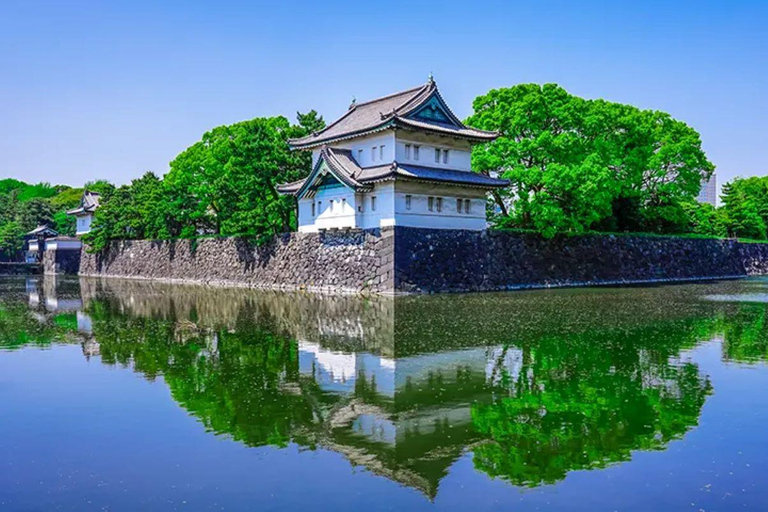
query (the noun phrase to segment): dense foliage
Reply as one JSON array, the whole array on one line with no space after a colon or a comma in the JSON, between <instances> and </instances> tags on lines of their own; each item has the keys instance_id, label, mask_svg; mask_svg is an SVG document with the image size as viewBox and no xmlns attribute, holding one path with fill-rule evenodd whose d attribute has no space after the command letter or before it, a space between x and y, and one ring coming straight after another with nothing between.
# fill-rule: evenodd
<instances>
[{"instance_id":1,"label":"dense foliage","mask_svg":"<svg viewBox=\"0 0 768 512\"><path fill-rule=\"evenodd\" d=\"M249 235L260 241L296 227L294 199L277 194L276 185L282 182L294 181L308 174L311 163L310 156L303 152L292 152L287 144L288 139L302 136L325 125L322 118L312 111L306 114L298 114L298 124L292 125L285 117L260 118L216 128L204 134L202 139L181 153L171 162L168 174L162 179L151 172L116 190L102 201L102 207L96 212L93 230L85 239L97 250L104 247L109 240L150 238L154 239L187 238L208 235Z\"/></svg>"},{"instance_id":2,"label":"dense foliage","mask_svg":"<svg viewBox=\"0 0 768 512\"><path fill-rule=\"evenodd\" d=\"M24 242L24 235L39 225L48 225L63 235L71 236L75 234L75 219L65 212L77 206L83 193L83 188L74 188L63 185L51 185L47 183L30 184L14 179L0 180L0 261L18 259ZM85 185L90 189L99 192L108 191L112 186L103 180Z\"/></svg>"},{"instance_id":3,"label":"dense foliage","mask_svg":"<svg viewBox=\"0 0 768 512\"><path fill-rule=\"evenodd\" d=\"M600 100L586 100L570 94L556 84L522 84L509 88L494 90L474 100L474 113L466 122L478 128L498 131L501 136L497 140L479 147L473 152L473 167L483 173L497 173L511 182L510 188L494 195L500 214L494 219L498 225L534 229L549 237L559 232L578 233L593 229L615 231L679 232L687 228L683 204L694 200L700 189L701 181L710 177L714 169L702 150L700 136L694 129L663 112L642 110L632 106Z\"/></svg>"}]
</instances>

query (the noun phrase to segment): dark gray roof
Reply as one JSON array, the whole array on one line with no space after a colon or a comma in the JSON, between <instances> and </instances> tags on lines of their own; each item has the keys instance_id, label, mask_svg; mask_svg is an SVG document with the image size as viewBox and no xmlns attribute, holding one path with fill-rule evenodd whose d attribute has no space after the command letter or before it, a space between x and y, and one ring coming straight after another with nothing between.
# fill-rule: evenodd
<instances>
[{"instance_id":1,"label":"dark gray roof","mask_svg":"<svg viewBox=\"0 0 768 512\"><path fill-rule=\"evenodd\" d=\"M76 208L68 211L65 213L72 215L76 215L84 213L90 213L94 211L99 207L100 201L100 193L85 190L80 201L80 205Z\"/></svg>"},{"instance_id":2,"label":"dark gray roof","mask_svg":"<svg viewBox=\"0 0 768 512\"><path fill-rule=\"evenodd\" d=\"M305 190L310 187L320 179L319 171L322 161L326 162L331 172L338 180L356 191L363 191L370 190L372 183L386 180L399 179L483 188L497 188L509 186L508 180L494 178L474 172L397 163L365 168L361 168L354 159L350 151L345 149L332 148L327 146L322 148L321 153L314 168L306 179L277 186L279 193L288 194L303 195Z\"/></svg>"},{"instance_id":3,"label":"dark gray roof","mask_svg":"<svg viewBox=\"0 0 768 512\"><path fill-rule=\"evenodd\" d=\"M480 142L497 139L498 133L474 129L465 126L448 108L441 96L434 81L430 80L425 85L359 104L353 103L346 114L320 131L301 138L288 140L294 149L307 149L340 140L347 139L391 128L416 129L420 131L429 131ZM417 111L435 96L446 106L448 122L427 121L410 119L407 116Z\"/></svg>"},{"instance_id":4,"label":"dark gray roof","mask_svg":"<svg viewBox=\"0 0 768 512\"><path fill-rule=\"evenodd\" d=\"M483 188L499 188L509 186L509 180L494 178L474 172L403 164L398 164L394 170L395 176L403 179L454 184Z\"/></svg>"},{"instance_id":5,"label":"dark gray roof","mask_svg":"<svg viewBox=\"0 0 768 512\"><path fill-rule=\"evenodd\" d=\"M350 150L328 147L326 146L321 149L320 155L310 175L305 179L290 183L279 185L277 187L278 192L285 194L292 194L303 195L303 190L323 177L319 174L320 167L323 162L326 163L330 171L339 181L355 190L366 190L370 187L366 186L357 179L363 170L359 166L353 157Z\"/></svg>"},{"instance_id":6,"label":"dark gray roof","mask_svg":"<svg viewBox=\"0 0 768 512\"><path fill-rule=\"evenodd\" d=\"M75 241L79 242L81 240L80 239L76 237L66 236L56 236L56 237L46 240L49 241Z\"/></svg>"},{"instance_id":7,"label":"dark gray roof","mask_svg":"<svg viewBox=\"0 0 768 512\"><path fill-rule=\"evenodd\" d=\"M26 237L51 236L55 236L59 233L54 229L47 225L40 225L26 234Z\"/></svg>"}]
</instances>

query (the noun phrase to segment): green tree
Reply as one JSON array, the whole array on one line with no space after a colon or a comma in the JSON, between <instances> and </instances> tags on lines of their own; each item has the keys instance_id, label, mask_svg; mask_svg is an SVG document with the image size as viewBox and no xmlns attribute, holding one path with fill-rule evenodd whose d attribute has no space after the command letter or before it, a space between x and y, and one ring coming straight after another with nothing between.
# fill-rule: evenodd
<instances>
[{"instance_id":1,"label":"green tree","mask_svg":"<svg viewBox=\"0 0 768 512\"><path fill-rule=\"evenodd\" d=\"M729 221L725 210L721 208L717 208L711 204L705 203L691 202L693 203L682 203L682 207L686 215L690 231L697 234L708 235L719 237L723 237L728 236L728 229Z\"/></svg>"},{"instance_id":2,"label":"green tree","mask_svg":"<svg viewBox=\"0 0 768 512\"><path fill-rule=\"evenodd\" d=\"M729 233L734 236L758 239L765 239L768 222L768 177L752 177L750 178L738 178L724 185L722 194L723 208L728 218L728 225Z\"/></svg>"},{"instance_id":3,"label":"green tree","mask_svg":"<svg viewBox=\"0 0 768 512\"><path fill-rule=\"evenodd\" d=\"M261 118L216 128L205 134L202 140L181 153L171 164L171 169L165 179L171 198L169 208L172 216L181 227L180 236L188 237L207 233L225 235L250 235L262 240L295 227L295 199L278 195L276 184L301 178L309 172L310 159L308 155L291 151L287 143L288 138L298 137L322 125L322 119L311 112L300 116L300 121L308 126L292 125L283 117Z\"/></svg>"},{"instance_id":4,"label":"green tree","mask_svg":"<svg viewBox=\"0 0 768 512\"><path fill-rule=\"evenodd\" d=\"M153 173L147 172L141 178L133 180L130 185L125 185L113 190L106 188L100 208L96 210L92 232L84 236L84 240L95 250L103 249L111 239L167 239L175 234L171 228L174 224L168 219L167 208L169 196L162 180Z\"/></svg>"},{"instance_id":5,"label":"green tree","mask_svg":"<svg viewBox=\"0 0 768 512\"><path fill-rule=\"evenodd\" d=\"M36 198L20 203L17 218L18 223L25 232L30 231L36 227L42 225L53 225L53 211L49 202L43 199Z\"/></svg>"},{"instance_id":6,"label":"green tree","mask_svg":"<svg viewBox=\"0 0 768 512\"><path fill-rule=\"evenodd\" d=\"M555 84L522 84L509 88L493 90L473 101L474 114L466 120L469 125L501 133L497 140L476 147L472 154L473 166L484 174L497 173L511 181L510 189L495 194L494 198L501 213L497 224L535 229L548 236L564 231L577 233L590 229L675 231L686 224L682 202L692 201L699 192L701 180L711 175L713 167L702 150L698 132L662 112L640 110L634 107L600 100L587 100L571 95Z\"/></svg>"},{"instance_id":7,"label":"green tree","mask_svg":"<svg viewBox=\"0 0 768 512\"><path fill-rule=\"evenodd\" d=\"M24 229L20 226L18 222L13 221L0 224L0 252L4 255L5 259L10 260L14 259L16 255L23 247L23 237L25 233Z\"/></svg>"}]
</instances>

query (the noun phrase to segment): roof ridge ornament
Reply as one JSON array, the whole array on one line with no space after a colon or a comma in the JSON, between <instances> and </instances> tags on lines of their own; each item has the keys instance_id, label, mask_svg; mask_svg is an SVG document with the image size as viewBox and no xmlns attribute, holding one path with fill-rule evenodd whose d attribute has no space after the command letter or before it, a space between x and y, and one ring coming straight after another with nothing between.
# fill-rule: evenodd
<instances>
[{"instance_id":1,"label":"roof ridge ornament","mask_svg":"<svg viewBox=\"0 0 768 512\"><path fill-rule=\"evenodd\" d=\"M385 120L389 118L397 117L397 113L395 108L393 107L389 113L379 112L381 120Z\"/></svg>"},{"instance_id":2,"label":"roof ridge ornament","mask_svg":"<svg viewBox=\"0 0 768 512\"><path fill-rule=\"evenodd\" d=\"M349 106L349 110L351 110L355 108L356 106L356 99L354 95L351 100L351 102Z\"/></svg>"},{"instance_id":3,"label":"roof ridge ornament","mask_svg":"<svg viewBox=\"0 0 768 512\"><path fill-rule=\"evenodd\" d=\"M428 76L428 83L430 84L434 84L434 76L432 71L431 70Z\"/></svg>"}]
</instances>

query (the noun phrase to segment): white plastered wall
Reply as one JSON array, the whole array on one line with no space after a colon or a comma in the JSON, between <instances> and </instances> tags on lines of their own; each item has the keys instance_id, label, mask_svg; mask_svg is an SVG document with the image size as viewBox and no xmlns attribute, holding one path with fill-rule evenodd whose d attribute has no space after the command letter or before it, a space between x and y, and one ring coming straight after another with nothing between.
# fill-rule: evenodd
<instances>
[{"instance_id":1,"label":"white plastered wall","mask_svg":"<svg viewBox=\"0 0 768 512\"><path fill-rule=\"evenodd\" d=\"M410 132L398 132L396 138L396 152L395 157L398 163L445 169L471 171L471 145L465 141L444 137L431 136L423 134ZM448 151L448 162L444 163L442 155L439 163L435 161L435 148ZM419 146L419 160L415 159L415 146ZM406 151L406 145L411 145L409 156Z\"/></svg>"},{"instance_id":2,"label":"white plastered wall","mask_svg":"<svg viewBox=\"0 0 768 512\"><path fill-rule=\"evenodd\" d=\"M346 186L319 190L310 198L300 199L299 204L299 232L315 232L321 229L344 228L358 227L357 213L358 195L351 189ZM315 203L315 216L312 215L312 203Z\"/></svg>"},{"instance_id":3,"label":"white plastered wall","mask_svg":"<svg viewBox=\"0 0 768 512\"><path fill-rule=\"evenodd\" d=\"M85 214L76 216L76 234L79 235L87 233L91 230L92 214Z\"/></svg>"},{"instance_id":4,"label":"white plastered wall","mask_svg":"<svg viewBox=\"0 0 768 512\"><path fill-rule=\"evenodd\" d=\"M448 186L435 186L430 184L410 182L397 182L395 188L394 207L397 226L430 228L435 229L455 229L482 230L487 228L486 213L486 192L482 189ZM442 211L437 211L437 198L442 198ZM469 200L470 204L469 214L465 212L464 200ZM433 197L433 210L429 211L429 197ZM457 211L458 199L462 199L462 211ZM406 196L410 196L410 208L408 208Z\"/></svg>"},{"instance_id":5,"label":"white plastered wall","mask_svg":"<svg viewBox=\"0 0 768 512\"><path fill-rule=\"evenodd\" d=\"M335 148L351 150L353 157L360 167L371 167L388 164L393 162L395 158L395 136L392 130L382 132L364 137L335 142L331 146ZM312 151L312 164L315 165L320 153L320 148L317 148Z\"/></svg>"}]
</instances>

